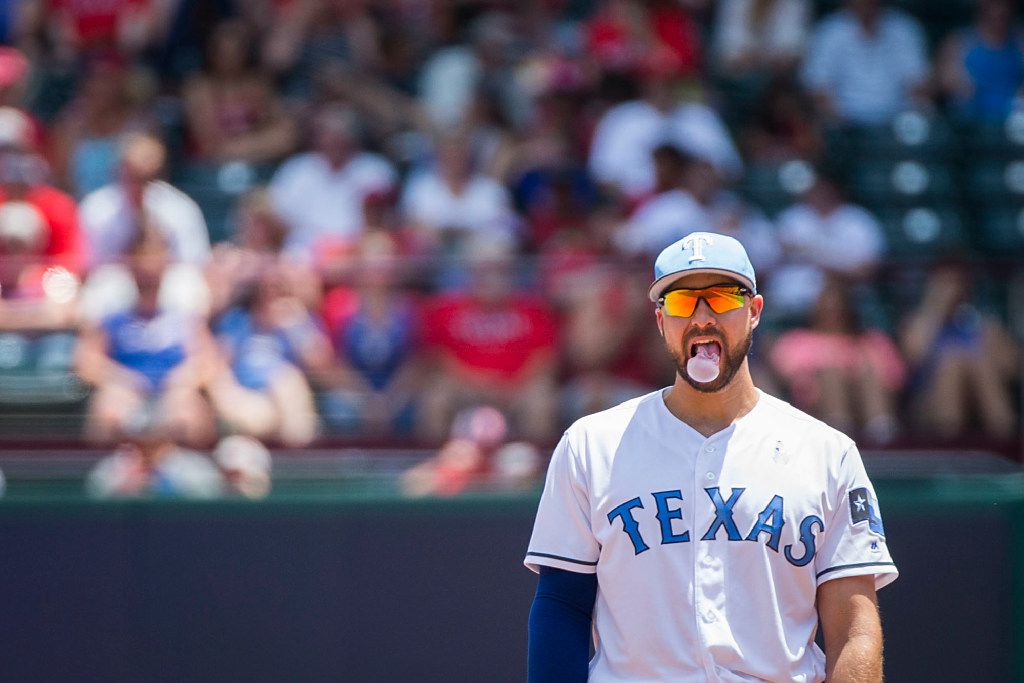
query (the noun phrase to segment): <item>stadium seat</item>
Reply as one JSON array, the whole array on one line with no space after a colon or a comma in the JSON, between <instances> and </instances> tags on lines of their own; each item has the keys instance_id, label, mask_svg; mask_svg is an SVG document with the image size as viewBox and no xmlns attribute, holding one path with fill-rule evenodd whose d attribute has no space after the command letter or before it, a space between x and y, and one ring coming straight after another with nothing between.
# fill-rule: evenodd
<instances>
[{"instance_id":1,"label":"stadium seat","mask_svg":"<svg viewBox=\"0 0 1024 683\"><path fill-rule=\"evenodd\" d=\"M963 215L959 207L953 204L935 204L923 203L900 208L891 207L881 212L881 221L886 233L889 256L904 258L931 257L949 252L970 243Z\"/></svg>"},{"instance_id":2,"label":"stadium seat","mask_svg":"<svg viewBox=\"0 0 1024 683\"><path fill-rule=\"evenodd\" d=\"M947 202L955 196L956 187L953 169L949 164L923 162L916 160L901 160L897 161L872 161L859 163L854 168L849 189L856 198L875 211L883 211L888 207L897 206L904 207L935 199Z\"/></svg>"},{"instance_id":3,"label":"stadium seat","mask_svg":"<svg viewBox=\"0 0 1024 683\"><path fill-rule=\"evenodd\" d=\"M962 124L959 132L966 158L977 161L983 159L997 160L1015 157L1024 157L1024 112L1016 111L1003 122L968 123Z\"/></svg>"},{"instance_id":4,"label":"stadium seat","mask_svg":"<svg viewBox=\"0 0 1024 683\"><path fill-rule=\"evenodd\" d=\"M232 234L231 221L236 202L240 196L259 183L266 182L272 174L272 167L238 162L219 164L196 162L186 162L179 165L173 175L172 181L176 187L190 196L199 206L205 218L211 242L215 243L229 239Z\"/></svg>"},{"instance_id":5,"label":"stadium seat","mask_svg":"<svg viewBox=\"0 0 1024 683\"><path fill-rule=\"evenodd\" d=\"M807 189L813 181L813 169L807 162L800 160L792 160L777 164L750 164L741 185L741 192L772 217L795 202L800 194Z\"/></svg>"},{"instance_id":6,"label":"stadium seat","mask_svg":"<svg viewBox=\"0 0 1024 683\"><path fill-rule=\"evenodd\" d=\"M980 206L1024 204L1024 157L1016 159L1000 160L984 159L967 163L964 186L968 199Z\"/></svg>"},{"instance_id":7,"label":"stadium seat","mask_svg":"<svg viewBox=\"0 0 1024 683\"><path fill-rule=\"evenodd\" d=\"M979 212L978 229L980 247L990 254L996 256L1019 256L1024 255L1024 206L1003 206L986 207Z\"/></svg>"},{"instance_id":8,"label":"stadium seat","mask_svg":"<svg viewBox=\"0 0 1024 683\"><path fill-rule=\"evenodd\" d=\"M891 123L875 127L866 127L857 129L851 134L855 137L856 147L851 152L861 160L945 160L953 157L957 151L957 139L951 126L941 117L931 116L915 111L906 111L895 117Z\"/></svg>"}]
</instances>

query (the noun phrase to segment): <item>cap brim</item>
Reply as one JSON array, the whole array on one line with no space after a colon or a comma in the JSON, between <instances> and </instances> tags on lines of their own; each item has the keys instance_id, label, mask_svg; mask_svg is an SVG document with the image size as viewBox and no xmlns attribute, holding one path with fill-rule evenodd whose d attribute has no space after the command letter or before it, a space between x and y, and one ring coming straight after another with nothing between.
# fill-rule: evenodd
<instances>
[{"instance_id":1,"label":"cap brim","mask_svg":"<svg viewBox=\"0 0 1024 683\"><path fill-rule=\"evenodd\" d=\"M701 269L691 269L668 274L653 282L649 289L649 298L652 302L656 302L660 297L673 283L687 276L698 274L717 274L725 276L742 284L753 291L756 289L753 283L746 277L736 272L722 269Z\"/></svg>"}]
</instances>

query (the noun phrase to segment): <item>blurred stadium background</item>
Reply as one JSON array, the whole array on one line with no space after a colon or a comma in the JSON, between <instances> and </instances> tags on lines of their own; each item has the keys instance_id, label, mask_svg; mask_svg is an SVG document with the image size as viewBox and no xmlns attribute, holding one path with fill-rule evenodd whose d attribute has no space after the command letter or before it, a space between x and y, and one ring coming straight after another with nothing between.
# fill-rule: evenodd
<instances>
[{"instance_id":1,"label":"blurred stadium background","mask_svg":"<svg viewBox=\"0 0 1024 683\"><path fill-rule=\"evenodd\" d=\"M757 384L857 437L879 494L901 579L881 593L890 681L1024 680L1024 381L1024 35L1017 1L977 0L7 0L0 3L0 593L0 659L6 680L522 680L532 575L520 566L549 448L572 419L672 382L644 295L654 254L689 230L733 233L749 250L768 304L751 361Z\"/></svg>"}]
</instances>

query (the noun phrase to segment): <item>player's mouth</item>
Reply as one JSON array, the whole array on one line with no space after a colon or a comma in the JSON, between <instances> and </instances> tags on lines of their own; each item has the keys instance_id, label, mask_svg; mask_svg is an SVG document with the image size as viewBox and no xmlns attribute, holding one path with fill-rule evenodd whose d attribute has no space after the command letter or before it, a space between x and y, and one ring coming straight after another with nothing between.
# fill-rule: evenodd
<instances>
[{"instance_id":1,"label":"player's mouth","mask_svg":"<svg viewBox=\"0 0 1024 683\"><path fill-rule=\"evenodd\" d=\"M691 341L689 348L689 358L695 357L701 349L701 347L705 347L706 355L716 357L721 357L722 347L720 342L714 339L704 338L699 338Z\"/></svg>"}]
</instances>

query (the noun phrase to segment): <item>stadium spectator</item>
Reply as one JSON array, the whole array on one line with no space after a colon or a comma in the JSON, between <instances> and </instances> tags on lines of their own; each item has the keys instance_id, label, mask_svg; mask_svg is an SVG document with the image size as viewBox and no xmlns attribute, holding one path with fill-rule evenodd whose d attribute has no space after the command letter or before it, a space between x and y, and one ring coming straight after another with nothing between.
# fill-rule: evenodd
<instances>
[{"instance_id":1,"label":"stadium spectator","mask_svg":"<svg viewBox=\"0 0 1024 683\"><path fill-rule=\"evenodd\" d=\"M774 72L785 72L796 67L801 59L810 31L813 7L809 0L723 0L718 3L714 24L713 47L719 73L734 78Z\"/></svg>"},{"instance_id":2,"label":"stadium spectator","mask_svg":"<svg viewBox=\"0 0 1024 683\"><path fill-rule=\"evenodd\" d=\"M693 77L699 75L702 59L702 50L699 25L680 3L663 1L643 2L636 0L602 0L598 5L597 11L584 26L587 54L602 70L623 73L633 71L645 65L656 64L658 68L674 75Z\"/></svg>"},{"instance_id":3,"label":"stadium spectator","mask_svg":"<svg viewBox=\"0 0 1024 683\"><path fill-rule=\"evenodd\" d=\"M45 217L35 206L23 201L9 201L0 205L0 331L31 331L71 329L74 324L75 304L80 283L78 276L62 265L53 265L44 252L50 236Z\"/></svg>"},{"instance_id":4,"label":"stadium spectator","mask_svg":"<svg viewBox=\"0 0 1024 683\"><path fill-rule=\"evenodd\" d=\"M937 59L936 72L941 94L947 97L950 108L955 114L967 120L980 121L1002 121L1019 102L1024 81L1024 36L1017 21L1016 4L1010 0L980 0L977 4L977 14L973 26L955 31L944 40Z\"/></svg>"},{"instance_id":5,"label":"stadium spectator","mask_svg":"<svg viewBox=\"0 0 1024 683\"><path fill-rule=\"evenodd\" d=\"M102 55L91 60L78 84L74 99L62 108L51 128L48 138L49 158L56 180L80 198L117 180L118 150L121 137L128 132L151 130L156 126L148 107L155 84L115 55Z\"/></svg>"},{"instance_id":6,"label":"stadium spectator","mask_svg":"<svg viewBox=\"0 0 1024 683\"><path fill-rule=\"evenodd\" d=\"M834 275L850 280L863 281L869 278L883 256L885 245L884 230L868 211L846 200L837 181L822 169L815 173L815 179L799 203L783 211L776 220L782 255L780 264L767 284L776 316L805 319L825 287L829 276Z\"/></svg>"},{"instance_id":7,"label":"stadium spectator","mask_svg":"<svg viewBox=\"0 0 1024 683\"><path fill-rule=\"evenodd\" d=\"M923 103L928 85L929 69L924 32L917 20L898 9L884 7L884 0L845 0L846 7L822 19L815 28L802 69L802 78L805 85L814 95L821 111L826 117L850 123L867 125L885 123L899 112Z\"/></svg>"},{"instance_id":8,"label":"stadium spectator","mask_svg":"<svg viewBox=\"0 0 1024 683\"><path fill-rule=\"evenodd\" d=\"M413 173L407 181L401 198L401 207L418 244L420 250L445 254L464 254L466 244L487 240L512 245L518 240L516 218L512 209L510 194L500 182L479 172L476 168L468 137L459 133L450 133L438 137L435 148L434 163L429 167Z\"/></svg>"},{"instance_id":9,"label":"stadium spectator","mask_svg":"<svg viewBox=\"0 0 1024 683\"><path fill-rule=\"evenodd\" d=\"M1012 391L1020 364L1021 347L996 317L983 312L974 301L975 290L972 276L965 263L950 260L940 264L931 271L918 304L904 319L901 334L901 343L912 369L911 386L915 400L913 406L915 423L921 433L944 439L980 433L995 441L1006 441L1016 436L1017 418Z\"/></svg>"},{"instance_id":10,"label":"stadium spectator","mask_svg":"<svg viewBox=\"0 0 1024 683\"><path fill-rule=\"evenodd\" d=\"M203 321L195 317L161 309L159 302L161 286L172 257L169 243L160 231L145 229L136 236L127 251L128 264L138 297L132 308L105 317L100 324L87 324L81 333L75 360L76 371L82 379L94 387L86 418L86 436L93 441L109 443L128 428L133 415L142 409L158 411L174 439L184 444L199 445L211 442L214 428L209 409L201 393L212 343Z\"/></svg>"},{"instance_id":11,"label":"stadium spectator","mask_svg":"<svg viewBox=\"0 0 1024 683\"><path fill-rule=\"evenodd\" d=\"M271 455L267 448L257 440L243 435L229 435L220 440L212 453L213 459L219 468L224 479L226 492L252 499L261 499L269 494L271 486Z\"/></svg>"},{"instance_id":12,"label":"stadium spectator","mask_svg":"<svg viewBox=\"0 0 1024 683\"><path fill-rule=\"evenodd\" d=\"M297 136L296 128L277 94L270 76L255 66L253 44L255 37L242 20L227 20L218 25L209 38L205 70L192 78L183 86L183 100L192 156L195 160L212 162L241 161L253 163L275 162L294 150Z\"/></svg>"},{"instance_id":13,"label":"stadium spectator","mask_svg":"<svg viewBox=\"0 0 1024 683\"><path fill-rule=\"evenodd\" d=\"M712 230L735 237L743 243L759 273L767 276L779 257L779 247L773 227L761 213L724 188L726 179L711 163L668 144L659 146L654 152L658 192L638 206L635 212L616 237L616 244L625 254L654 256L669 244L695 230Z\"/></svg>"},{"instance_id":14,"label":"stadium spectator","mask_svg":"<svg viewBox=\"0 0 1024 683\"><path fill-rule=\"evenodd\" d=\"M316 435L318 421L311 387L302 370L322 371L330 364L330 344L302 301L292 293L286 268L273 262L262 269L247 298L221 315L213 325L223 357L211 363L208 393L219 416L233 431L264 440L272 440L291 446L306 446Z\"/></svg>"},{"instance_id":15,"label":"stadium spectator","mask_svg":"<svg viewBox=\"0 0 1024 683\"><path fill-rule=\"evenodd\" d=\"M391 194L395 188L397 176L392 164L384 157L361 149L359 145L359 123L354 112L345 106L333 103L322 107L316 115L313 124L313 149L289 159L278 169L269 186L270 196L276 210L288 226L285 250L312 263L317 249L333 245L349 248L357 242L365 227L363 207L365 201L372 196Z\"/></svg>"},{"instance_id":16,"label":"stadium spectator","mask_svg":"<svg viewBox=\"0 0 1024 683\"><path fill-rule=\"evenodd\" d=\"M82 57L96 52L116 51L131 57L138 56L153 43L157 4L156 0L109 0L105 2L81 2L74 0L39 0L39 11L31 13L32 19L39 21L57 60L67 64L73 64Z\"/></svg>"},{"instance_id":17,"label":"stadium spectator","mask_svg":"<svg viewBox=\"0 0 1024 683\"><path fill-rule=\"evenodd\" d=\"M112 454L100 460L88 473L85 483L86 494L96 498L177 497L188 499L209 499L218 497L225 492L225 481L223 475L209 458L193 450L181 446L174 437L174 430L165 421L159 411L150 406L139 406L129 417L117 435L121 443Z\"/></svg>"},{"instance_id":18,"label":"stadium spectator","mask_svg":"<svg viewBox=\"0 0 1024 683\"><path fill-rule=\"evenodd\" d=\"M650 69L642 79L645 97L620 103L606 111L598 123L591 146L588 167L594 180L629 200L635 201L642 198L654 189L656 179L652 153L658 145L668 142L712 164L718 172L727 177L736 177L741 173L743 165L729 133L716 111L706 104L695 102L678 102L673 77Z\"/></svg>"},{"instance_id":19,"label":"stadium spectator","mask_svg":"<svg viewBox=\"0 0 1024 683\"><path fill-rule=\"evenodd\" d=\"M342 430L376 434L411 433L415 425L417 398L423 387L420 306L416 298L400 288L402 275L397 247L393 238L385 233L376 233L365 237L360 245L350 283L331 289L324 298L323 315L337 361L331 381L331 390L325 397L325 418Z\"/></svg>"},{"instance_id":20,"label":"stadium spectator","mask_svg":"<svg viewBox=\"0 0 1024 683\"><path fill-rule=\"evenodd\" d=\"M896 344L883 330L864 327L854 309L847 283L837 279L828 281L815 302L809 327L786 331L777 338L770 352L771 365L784 382L789 395L797 406L840 430L855 434L875 445L889 444L897 435L896 398L906 378L906 368Z\"/></svg>"},{"instance_id":21,"label":"stadium spectator","mask_svg":"<svg viewBox=\"0 0 1024 683\"><path fill-rule=\"evenodd\" d=\"M747 160L752 163L777 163L794 159L801 159L813 162L819 160L824 150L824 142L819 119L814 116L812 99L790 76L783 76L770 81L753 105L747 117L741 140L741 146Z\"/></svg>"},{"instance_id":22,"label":"stadium spectator","mask_svg":"<svg viewBox=\"0 0 1024 683\"><path fill-rule=\"evenodd\" d=\"M166 164L166 149L158 138L144 133L130 133L122 139L119 152L119 177L117 181L92 192L83 199L79 207L79 218L89 241L91 262L93 266L117 261L137 236L142 222L161 232L168 242L174 260L200 265L208 259L210 247L206 224L201 211L195 201L160 178Z\"/></svg>"},{"instance_id":23,"label":"stadium spectator","mask_svg":"<svg viewBox=\"0 0 1024 683\"><path fill-rule=\"evenodd\" d=\"M424 323L432 373L425 383L429 389L422 398L422 427L426 436L440 441L447 433L452 419L461 407L483 403L504 411L510 419L512 433L528 439L546 440L554 435L557 423L555 372L557 329L555 317L544 301L534 293L516 291L513 266L507 249L494 242L476 244L470 256L471 284L467 293L442 294L430 304Z\"/></svg>"}]
</instances>

